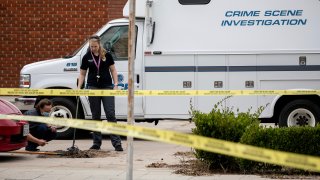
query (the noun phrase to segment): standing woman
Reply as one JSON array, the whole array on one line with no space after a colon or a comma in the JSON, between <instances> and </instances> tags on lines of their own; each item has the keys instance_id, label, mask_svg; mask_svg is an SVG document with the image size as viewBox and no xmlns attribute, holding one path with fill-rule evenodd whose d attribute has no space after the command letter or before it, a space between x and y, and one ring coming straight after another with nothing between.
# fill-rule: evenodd
<instances>
[{"instance_id":1,"label":"standing woman","mask_svg":"<svg viewBox=\"0 0 320 180\"><path fill-rule=\"evenodd\" d=\"M117 72L115 67L113 58L101 45L99 36L91 36L89 39L90 50L86 53L82 59L82 63L80 68L80 72L78 88L82 87L88 69L89 69L88 73L87 84L88 89L104 89L108 90L113 89L118 90L118 83ZM110 122L116 122L115 113L115 101L114 96L89 96L89 101L93 120L101 120L101 101L102 101L107 120ZM90 149L94 149L99 150L102 143L102 136L101 132L93 132L93 144ZM110 135L111 142L114 147L116 151L123 151L121 144L120 136L116 135ZM112 84L112 79L114 83L114 87Z\"/></svg>"}]
</instances>

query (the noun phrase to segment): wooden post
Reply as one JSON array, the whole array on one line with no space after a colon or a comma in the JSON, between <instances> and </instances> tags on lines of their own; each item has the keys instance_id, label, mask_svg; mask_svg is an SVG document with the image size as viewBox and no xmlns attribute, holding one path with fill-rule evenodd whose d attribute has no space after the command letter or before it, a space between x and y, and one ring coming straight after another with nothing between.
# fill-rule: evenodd
<instances>
[{"instance_id":1,"label":"wooden post","mask_svg":"<svg viewBox=\"0 0 320 180\"><path fill-rule=\"evenodd\" d=\"M129 0L129 18L128 45L128 115L127 124L129 125L133 125L134 123L134 69L135 47L135 39L136 35L135 28L135 0ZM127 136L127 145L128 149L127 156L127 166L126 179L128 180L132 180L133 178L133 137L131 136Z\"/></svg>"}]
</instances>

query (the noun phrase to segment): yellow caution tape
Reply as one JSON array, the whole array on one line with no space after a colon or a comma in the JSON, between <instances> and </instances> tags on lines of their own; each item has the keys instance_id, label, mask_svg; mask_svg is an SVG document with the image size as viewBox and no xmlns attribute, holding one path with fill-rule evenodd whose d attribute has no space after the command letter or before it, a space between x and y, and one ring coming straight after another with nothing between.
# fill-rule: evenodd
<instances>
[{"instance_id":1,"label":"yellow caution tape","mask_svg":"<svg viewBox=\"0 0 320 180\"><path fill-rule=\"evenodd\" d=\"M125 124L108 123L103 121L85 120L71 119L29 116L5 115L0 114L0 119L7 119L22 120L46 123L62 126L67 126L80 129L95 131L99 131L103 133L111 133L126 136L130 136L143 139L163 142L181 145L212 152L247 159L262 162L285 166L312 171L320 172L320 158L311 156L266 149L243 144L225 141L217 139L182 133L172 131L155 129L156 128L149 128L138 126L125 125Z\"/></svg>"},{"instance_id":2,"label":"yellow caution tape","mask_svg":"<svg viewBox=\"0 0 320 180\"><path fill-rule=\"evenodd\" d=\"M240 95L311 95L320 94L320 90L137 90L133 92L135 96L219 96ZM127 96L129 91L125 90L87 90L65 89L34 89L12 88L0 88L0 95L7 95L12 96L16 95L31 96Z\"/></svg>"}]
</instances>

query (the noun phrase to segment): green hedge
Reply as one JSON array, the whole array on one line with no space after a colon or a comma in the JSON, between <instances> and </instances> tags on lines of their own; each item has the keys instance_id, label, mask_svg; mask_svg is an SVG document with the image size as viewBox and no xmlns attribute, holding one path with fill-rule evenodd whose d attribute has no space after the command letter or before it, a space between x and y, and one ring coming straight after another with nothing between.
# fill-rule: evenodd
<instances>
[{"instance_id":1,"label":"green hedge","mask_svg":"<svg viewBox=\"0 0 320 180\"><path fill-rule=\"evenodd\" d=\"M225 99L216 104L210 113L201 113L203 112L193 110L191 105L192 115L192 119L195 123L196 127L192 130L194 134L228 141L237 142L250 145L277 150L316 156L320 157L320 123L315 127L298 127L276 128L266 128L260 126L258 118L264 107L260 107L256 113L250 114L250 110L246 113L234 113L233 108L224 108L222 105ZM197 158L208 163L210 169L221 169L225 171L229 171L240 170L246 173L261 172L279 172L283 173L284 171L288 173L301 172L300 170L296 170L285 168L275 165L252 161L229 156L222 155L214 153L196 149L195 154Z\"/></svg>"},{"instance_id":2,"label":"green hedge","mask_svg":"<svg viewBox=\"0 0 320 180\"><path fill-rule=\"evenodd\" d=\"M192 118L196 126L193 130L193 134L209 137L235 142L239 142L243 134L248 126L252 124L260 124L258 119L259 113L251 114L249 113L250 109L247 113L239 113L236 117L236 115L231 108L222 108L222 104L223 100L216 104L210 113L207 114L192 110ZM239 169L237 161L234 157L227 156L195 149L195 153L196 157L201 160L206 161L211 169L215 169L234 170ZM219 105L221 107L219 110Z\"/></svg>"},{"instance_id":3,"label":"green hedge","mask_svg":"<svg viewBox=\"0 0 320 180\"><path fill-rule=\"evenodd\" d=\"M251 125L243 135L240 141L243 144L247 144L255 146L267 148L277 150L290 152L308 155L320 156L320 125L313 127L306 126L304 127L298 127L276 128L264 128L257 125ZM243 159L237 159L241 170L253 172L260 171L280 170L282 167L269 164L251 161Z\"/></svg>"}]
</instances>

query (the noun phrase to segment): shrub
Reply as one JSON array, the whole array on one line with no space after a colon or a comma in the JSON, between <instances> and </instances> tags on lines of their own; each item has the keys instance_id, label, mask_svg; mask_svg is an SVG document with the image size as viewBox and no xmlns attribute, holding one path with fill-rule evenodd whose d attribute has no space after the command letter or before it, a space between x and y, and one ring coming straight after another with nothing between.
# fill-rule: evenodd
<instances>
[{"instance_id":1,"label":"shrub","mask_svg":"<svg viewBox=\"0 0 320 180\"><path fill-rule=\"evenodd\" d=\"M192 114L192 119L195 123L195 128L191 131L197 135L209 137L235 142L239 142L243 134L249 125L254 124L259 124L258 118L263 109L264 108L260 108L255 114L250 114L250 109L245 113L239 113L239 111L236 111L238 115L234 113L232 108L222 108L222 102L226 100L224 98L223 100L214 105L214 107L210 113L206 114L199 111L193 110L191 106ZM222 168L224 170L235 170L239 169L236 159L233 157L223 155L196 149L195 154L197 158L204 161L208 163L211 169L218 169Z\"/></svg>"},{"instance_id":2,"label":"shrub","mask_svg":"<svg viewBox=\"0 0 320 180\"><path fill-rule=\"evenodd\" d=\"M251 125L243 135L240 141L242 144L246 144L265 148L296 153L303 154L307 155L320 156L320 125L313 127L306 126L302 127L271 128L266 128L260 127L256 125ZM239 159L239 163L240 169L246 172L269 171L276 171L282 169L282 167L274 165L258 162L243 159Z\"/></svg>"}]
</instances>

